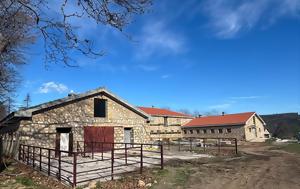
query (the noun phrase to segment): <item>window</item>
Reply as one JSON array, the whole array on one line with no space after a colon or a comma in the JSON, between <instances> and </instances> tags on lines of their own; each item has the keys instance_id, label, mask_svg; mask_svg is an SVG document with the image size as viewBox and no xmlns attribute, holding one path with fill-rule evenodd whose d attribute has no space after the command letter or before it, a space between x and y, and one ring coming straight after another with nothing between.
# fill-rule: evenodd
<instances>
[{"instance_id":1,"label":"window","mask_svg":"<svg viewBox=\"0 0 300 189\"><path fill-rule=\"evenodd\" d=\"M166 117L164 117L164 126L168 126L168 118Z\"/></svg>"},{"instance_id":2,"label":"window","mask_svg":"<svg viewBox=\"0 0 300 189\"><path fill-rule=\"evenodd\" d=\"M190 134L193 134L193 130L190 130Z\"/></svg>"},{"instance_id":3,"label":"window","mask_svg":"<svg viewBox=\"0 0 300 189\"><path fill-rule=\"evenodd\" d=\"M106 116L106 109L107 101L104 99L95 98L94 101L94 117L100 117L105 118Z\"/></svg>"},{"instance_id":4,"label":"window","mask_svg":"<svg viewBox=\"0 0 300 189\"><path fill-rule=\"evenodd\" d=\"M261 128L259 128L259 132L261 132Z\"/></svg>"},{"instance_id":5,"label":"window","mask_svg":"<svg viewBox=\"0 0 300 189\"><path fill-rule=\"evenodd\" d=\"M209 130L212 132L210 133L215 133L214 129Z\"/></svg>"},{"instance_id":6,"label":"window","mask_svg":"<svg viewBox=\"0 0 300 189\"><path fill-rule=\"evenodd\" d=\"M160 130L157 130L157 133L160 133Z\"/></svg>"},{"instance_id":7,"label":"window","mask_svg":"<svg viewBox=\"0 0 300 189\"><path fill-rule=\"evenodd\" d=\"M168 133L167 129L166 131L165 129L164 133Z\"/></svg>"},{"instance_id":8,"label":"window","mask_svg":"<svg viewBox=\"0 0 300 189\"><path fill-rule=\"evenodd\" d=\"M206 134L207 132L207 130L205 129L203 129L203 133Z\"/></svg>"},{"instance_id":9,"label":"window","mask_svg":"<svg viewBox=\"0 0 300 189\"><path fill-rule=\"evenodd\" d=\"M174 130L171 130L171 133L174 133Z\"/></svg>"},{"instance_id":10,"label":"window","mask_svg":"<svg viewBox=\"0 0 300 189\"><path fill-rule=\"evenodd\" d=\"M255 116L253 116L253 123L255 126L256 123Z\"/></svg>"},{"instance_id":11,"label":"window","mask_svg":"<svg viewBox=\"0 0 300 189\"><path fill-rule=\"evenodd\" d=\"M231 128L227 128L227 133L231 133Z\"/></svg>"},{"instance_id":12,"label":"window","mask_svg":"<svg viewBox=\"0 0 300 189\"><path fill-rule=\"evenodd\" d=\"M200 131L199 129L195 130L197 131L197 135L198 133L199 135Z\"/></svg>"},{"instance_id":13,"label":"window","mask_svg":"<svg viewBox=\"0 0 300 189\"><path fill-rule=\"evenodd\" d=\"M187 132L188 131L184 130L184 134L187 134Z\"/></svg>"},{"instance_id":14,"label":"window","mask_svg":"<svg viewBox=\"0 0 300 189\"><path fill-rule=\"evenodd\" d=\"M219 134L220 133L223 133L223 130L222 129L218 129Z\"/></svg>"},{"instance_id":15,"label":"window","mask_svg":"<svg viewBox=\"0 0 300 189\"><path fill-rule=\"evenodd\" d=\"M251 133L251 128L249 128L249 132Z\"/></svg>"}]
</instances>

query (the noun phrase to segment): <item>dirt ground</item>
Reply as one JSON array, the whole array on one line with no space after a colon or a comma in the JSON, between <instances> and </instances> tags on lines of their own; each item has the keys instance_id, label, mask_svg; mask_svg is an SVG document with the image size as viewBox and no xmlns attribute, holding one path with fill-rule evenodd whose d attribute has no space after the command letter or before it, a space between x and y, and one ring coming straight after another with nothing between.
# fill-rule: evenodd
<instances>
[{"instance_id":1,"label":"dirt ground","mask_svg":"<svg viewBox=\"0 0 300 189\"><path fill-rule=\"evenodd\" d=\"M195 189L238 189L243 188L248 189L277 189L275 188L281 189L285 188L292 189L300 188L300 154L295 154L276 149L274 151L274 146L270 146L263 144L252 144L249 146L239 147L243 155L239 157L215 159L194 161L181 164L181 166L176 165L171 165L167 167L167 172L158 184L154 185L154 189L184 188Z\"/></svg>"},{"instance_id":2,"label":"dirt ground","mask_svg":"<svg viewBox=\"0 0 300 189\"><path fill-rule=\"evenodd\" d=\"M285 188L292 189L300 188L300 144L295 144L290 148L286 148L285 151L280 147L263 143L264 144L251 144L239 147L241 155L237 157L226 157L204 158L185 160L171 160L166 163L164 170L156 169L146 169L143 175L137 174L129 174L124 178L114 181L110 181L103 183L97 183L97 188L106 189L125 189L140 188L163 189L238 189L271 189L281 189ZM65 189L67 187L52 179L46 176L41 175L29 168L27 169L25 165L16 164L0 174L0 189L17 188L35 189L42 188L54 188ZM142 185L139 185L139 181L142 181ZM14 174L20 174L15 177Z\"/></svg>"}]
</instances>

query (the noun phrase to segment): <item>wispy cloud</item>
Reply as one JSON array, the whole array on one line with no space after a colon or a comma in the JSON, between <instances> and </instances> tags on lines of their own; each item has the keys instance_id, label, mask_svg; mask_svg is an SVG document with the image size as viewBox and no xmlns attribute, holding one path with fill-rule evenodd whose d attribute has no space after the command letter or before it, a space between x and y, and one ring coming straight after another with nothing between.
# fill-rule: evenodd
<instances>
[{"instance_id":1,"label":"wispy cloud","mask_svg":"<svg viewBox=\"0 0 300 189\"><path fill-rule=\"evenodd\" d=\"M259 99L264 97L262 96L238 96L236 97L230 97L230 99L237 100L242 100L255 99Z\"/></svg>"},{"instance_id":2,"label":"wispy cloud","mask_svg":"<svg viewBox=\"0 0 300 189\"><path fill-rule=\"evenodd\" d=\"M145 25L142 29L142 33L140 37L138 39L139 42L137 54L136 53L137 58L143 58L148 57L154 54L178 54L186 51L185 42L185 40L183 36L175 32L168 27L167 27L165 22L161 21L157 22L150 22Z\"/></svg>"},{"instance_id":3,"label":"wispy cloud","mask_svg":"<svg viewBox=\"0 0 300 189\"><path fill-rule=\"evenodd\" d=\"M213 1L209 0L206 0L204 5L206 14L210 20L210 25L215 31L217 37L224 38L232 38L244 31L248 31L252 29L261 23L264 26L273 24L279 19L286 16L291 17L300 17L300 0L242 0L244 1L236 0L232 1L224 0L217 0Z\"/></svg>"},{"instance_id":4,"label":"wispy cloud","mask_svg":"<svg viewBox=\"0 0 300 189\"><path fill-rule=\"evenodd\" d=\"M166 79L171 77L171 75L169 74L165 74L161 76L162 79Z\"/></svg>"},{"instance_id":5,"label":"wispy cloud","mask_svg":"<svg viewBox=\"0 0 300 189\"><path fill-rule=\"evenodd\" d=\"M44 83L43 83L41 87L39 88L38 92L40 93L44 93L44 94L52 92L55 92L62 93L70 91L66 85L60 83L56 83L52 81Z\"/></svg>"},{"instance_id":6,"label":"wispy cloud","mask_svg":"<svg viewBox=\"0 0 300 189\"><path fill-rule=\"evenodd\" d=\"M209 106L208 108L210 109L214 109L221 110L219 109L223 110L228 108L231 107L232 104L230 103L224 103L222 104L218 104Z\"/></svg>"},{"instance_id":7,"label":"wispy cloud","mask_svg":"<svg viewBox=\"0 0 300 189\"><path fill-rule=\"evenodd\" d=\"M144 71L151 72L149 71L154 71L158 70L159 67L152 65L141 64L137 66L137 68L142 70Z\"/></svg>"}]
</instances>

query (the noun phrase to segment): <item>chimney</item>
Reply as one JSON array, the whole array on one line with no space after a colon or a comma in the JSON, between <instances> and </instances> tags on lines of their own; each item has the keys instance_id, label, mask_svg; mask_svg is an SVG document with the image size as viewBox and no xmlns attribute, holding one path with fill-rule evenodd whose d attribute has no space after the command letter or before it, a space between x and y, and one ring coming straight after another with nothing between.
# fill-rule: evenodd
<instances>
[{"instance_id":1,"label":"chimney","mask_svg":"<svg viewBox=\"0 0 300 189\"><path fill-rule=\"evenodd\" d=\"M225 114L225 112L222 112L222 116L226 115Z\"/></svg>"},{"instance_id":2,"label":"chimney","mask_svg":"<svg viewBox=\"0 0 300 189\"><path fill-rule=\"evenodd\" d=\"M199 118L203 116L201 115L200 113L197 117Z\"/></svg>"}]
</instances>

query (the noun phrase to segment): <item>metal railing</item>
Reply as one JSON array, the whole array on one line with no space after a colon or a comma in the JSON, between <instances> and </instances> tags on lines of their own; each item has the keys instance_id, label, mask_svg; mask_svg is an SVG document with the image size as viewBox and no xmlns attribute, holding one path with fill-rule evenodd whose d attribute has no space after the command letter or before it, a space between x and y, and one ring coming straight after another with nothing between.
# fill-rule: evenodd
<instances>
[{"instance_id":1,"label":"metal railing","mask_svg":"<svg viewBox=\"0 0 300 189\"><path fill-rule=\"evenodd\" d=\"M73 152L28 145L20 144L18 156L19 161L31 166L35 169L45 172L50 176L55 176L59 181L64 181L74 187L79 184L85 183L92 180L110 179L113 180L115 176L119 176L125 173L134 172L138 170L141 174L145 166L159 166L162 170L164 166L163 155L163 147L161 143L156 145L152 144L124 143L93 142L92 146L110 146L110 148L102 148L102 152L91 150L85 150Z\"/></svg>"},{"instance_id":2,"label":"metal railing","mask_svg":"<svg viewBox=\"0 0 300 189\"><path fill-rule=\"evenodd\" d=\"M219 155L222 154L233 154L237 155L238 154L238 150L237 139L235 138L182 138L184 139L180 139L172 141L164 141L160 142L163 144L165 150L172 151L186 151L204 153L211 153Z\"/></svg>"}]
</instances>

